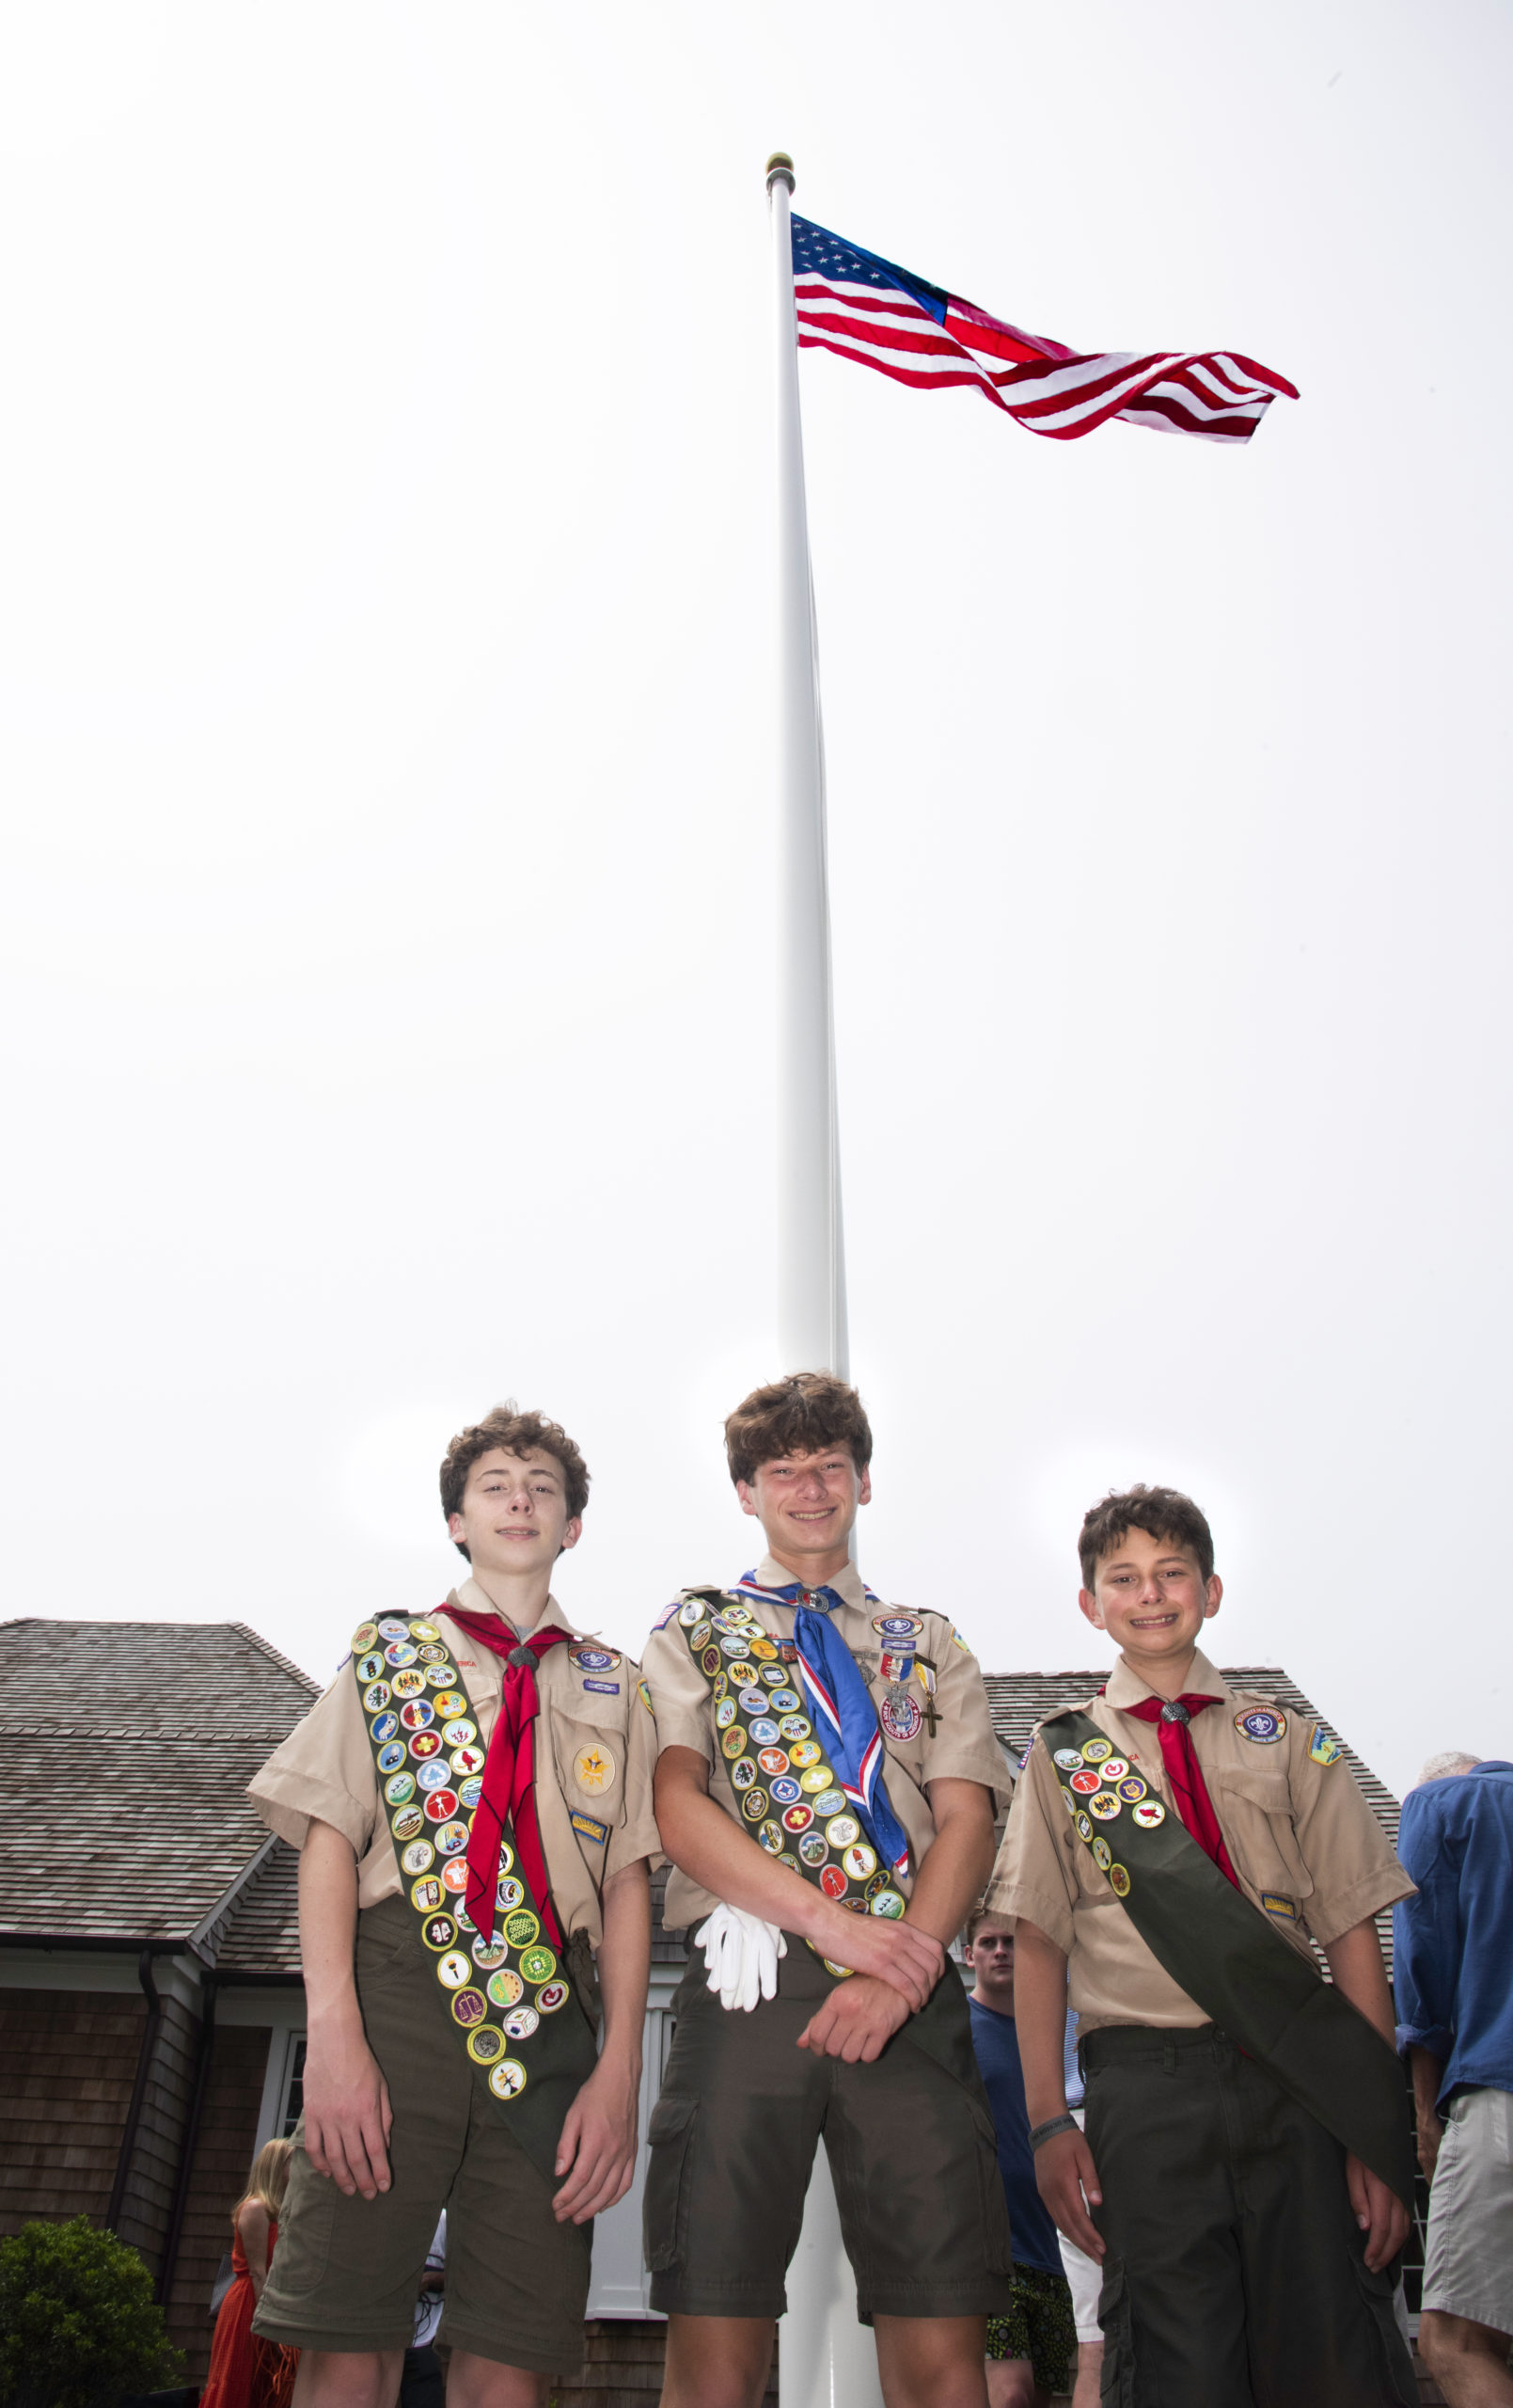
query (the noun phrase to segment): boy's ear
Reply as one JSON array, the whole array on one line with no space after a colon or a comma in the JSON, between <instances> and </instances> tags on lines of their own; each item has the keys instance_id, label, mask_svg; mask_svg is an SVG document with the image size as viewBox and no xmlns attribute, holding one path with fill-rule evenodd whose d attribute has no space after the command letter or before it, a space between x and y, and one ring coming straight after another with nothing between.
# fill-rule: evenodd
<instances>
[{"instance_id":1,"label":"boy's ear","mask_svg":"<svg viewBox=\"0 0 1513 2408\"><path fill-rule=\"evenodd\" d=\"M1094 1592L1082 1587L1079 1592L1078 1602L1082 1614L1095 1628L1104 1630L1107 1626L1103 1614Z\"/></svg>"},{"instance_id":2,"label":"boy's ear","mask_svg":"<svg viewBox=\"0 0 1513 2408\"><path fill-rule=\"evenodd\" d=\"M575 1516L569 1519L564 1526L559 1551L563 1551L576 1545L581 1536L583 1525L581 1516Z\"/></svg>"},{"instance_id":3,"label":"boy's ear","mask_svg":"<svg viewBox=\"0 0 1513 2408\"><path fill-rule=\"evenodd\" d=\"M1212 1575L1206 1585L1205 1619L1210 1619L1219 1611L1222 1598L1222 1583L1217 1575Z\"/></svg>"},{"instance_id":4,"label":"boy's ear","mask_svg":"<svg viewBox=\"0 0 1513 2408\"><path fill-rule=\"evenodd\" d=\"M735 1492L744 1513L755 1516L759 1511L750 1486L746 1481L736 1481L735 1485Z\"/></svg>"}]
</instances>

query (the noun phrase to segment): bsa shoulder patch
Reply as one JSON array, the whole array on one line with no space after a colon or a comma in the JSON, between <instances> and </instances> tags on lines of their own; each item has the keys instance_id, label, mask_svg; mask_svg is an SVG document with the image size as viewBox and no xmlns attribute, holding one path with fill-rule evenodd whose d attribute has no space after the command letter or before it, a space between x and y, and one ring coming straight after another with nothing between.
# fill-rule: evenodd
<instances>
[{"instance_id":1,"label":"bsa shoulder patch","mask_svg":"<svg viewBox=\"0 0 1513 2408\"><path fill-rule=\"evenodd\" d=\"M951 1637L953 1641L963 1653L970 1655L972 1651L968 1641L964 1639L959 1630L953 1624L951 1628Z\"/></svg>"},{"instance_id":2,"label":"bsa shoulder patch","mask_svg":"<svg viewBox=\"0 0 1513 2408\"><path fill-rule=\"evenodd\" d=\"M654 1715L652 1695L648 1682L643 1678L638 1679L637 1686L641 1702L647 1712Z\"/></svg>"},{"instance_id":3,"label":"bsa shoulder patch","mask_svg":"<svg viewBox=\"0 0 1513 2408\"><path fill-rule=\"evenodd\" d=\"M1307 1751L1310 1760L1326 1767L1341 1759L1343 1751L1338 1741L1329 1733L1324 1725L1318 1723L1314 1726Z\"/></svg>"},{"instance_id":4,"label":"bsa shoulder patch","mask_svg":"<svg viewBox=\"0 0 1513 2408\"><path fill-rule=\"evenodd\" d=\"M1260 1893L1260 1902L1265 1911L1277 1919L1295 1923L1298 1918L1297 1907L1291 1899L1279 1893L1264 1892Z\"/></svg>"},{"instance_id":5,"label":"bsa shoulder patch","mask_svg":"<svg viewBox=\"0 0 1513 2408\"><path fill-rule=\"evenodd\" d=\"M571 1815L572 1828L602 1847L606 1846L609 1832L609 1826L580 1811L575 1810Z\"/></svg>"}]
</instances>

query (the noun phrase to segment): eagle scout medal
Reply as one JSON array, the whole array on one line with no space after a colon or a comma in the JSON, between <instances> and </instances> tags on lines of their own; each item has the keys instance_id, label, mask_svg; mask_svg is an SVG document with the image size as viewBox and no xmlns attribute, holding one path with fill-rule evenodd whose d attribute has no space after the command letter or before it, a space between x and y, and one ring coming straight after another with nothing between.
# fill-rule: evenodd
<instances>
[{"instance_id":1,"label":"eagle scout medal","mask_svg":"<svg viewBox=\"0 0 1513 2408\"><path fill-rule=\"evenodd\" d=\"M530 2078L529 2043L541 2021L572 1995L554 1949L543 1940L540 1914L519 1873L511 1838L500 1845L497 1905L503 1918L491 1941L476 1931L464 1907L468 1877L465 1852L486 1758L455 1664L435 1624L390 1619L361 1626L354 1638L354 1670L406 1897L469 2059L486 2072L492 2095L507 2103L522 2095ZM602 1745L582 1749L574 1764L577 1785L591 1796L611 1786L619 1771L612 1754ZM616 1652L584 1647L572 1651L575 1670L595 1672L622 1662ZM573 1824L602 1846L609 1827L584 1813ZM385 1642L382 1661L371 1652L379 1640Z\"/></svg>"},{"instance_id":2,"label":"eagle scout medal","mask_svg":"<svg viewBox=\"0 0 1513 2408\"><path fill-rule=\"evenodd\" d=\"M1238 1712L1234 1718L1235 1729L1253 1742L1262 1744L1276 1743L1284 1737L1287 1727L1286 1715L1278 1709L1254 1709Z\"/></svg>"},{"instance_id":3,"label":"eagle scout medal","mask_svg":"<svg viewBox=\"0 0 1513 2408\"><path fill-rule=\"evenodd\" d=\"M773 1640L744 1606L689 1597L675 1616L713 1697L720 1748L744 1814L763 1848L848 1911L899 1918L907 1903L879 1865L809 1719L787 1669L798 1653L791 1642ZM923 1717L906 1684L915 1666L914 1642L923 1625L918 1615L875 1616L873 1624L884 1644L882 1662L892 1682L878 1713L889 1736L906 1740L918 1735ZM840 1979L849 1977L851 1970L822 1956L826 1969ZM701 1632L713 1629L718 1643L700 1644Z\"/></svg>"}]
</instances>

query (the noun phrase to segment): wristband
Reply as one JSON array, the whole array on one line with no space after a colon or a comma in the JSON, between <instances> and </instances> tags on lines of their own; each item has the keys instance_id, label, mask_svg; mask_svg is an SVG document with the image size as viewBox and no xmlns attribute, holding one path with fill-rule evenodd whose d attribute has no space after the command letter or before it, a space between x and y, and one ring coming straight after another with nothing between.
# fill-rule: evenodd
<instances>
[{"instance_id":1,"label":"wristband","mask_svg":"<svg viewBox=\"0 0 1513 2408\"><path fill-rule=\"evenodd\" d=\"M1076 2117L1068 2112L1044 2122L1029 2132L1029 2144L1033 2153L1045 2143L1064 2131L1078 2130Z\"/></svg>"}]
</instances>

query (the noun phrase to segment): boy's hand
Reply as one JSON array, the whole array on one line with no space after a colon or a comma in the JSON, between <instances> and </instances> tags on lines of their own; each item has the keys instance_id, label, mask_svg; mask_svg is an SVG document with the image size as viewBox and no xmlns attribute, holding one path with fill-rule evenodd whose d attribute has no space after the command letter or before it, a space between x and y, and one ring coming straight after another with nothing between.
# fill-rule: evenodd
<instances>
[{"instance_id":1,"label":"boy's hand","mask_svg":"<svg viewBox=\"0 0 1513 2408\"><path fill-rule=\"evenodd\" d=\"M316 2171L331 2178L348 2197L359 2191L369 2200L391 2188L386 2150L393 2119L386 2083L359 2027L332 2035L312 2024L304 2075L305 2147Z\"/></svg>"},{"instance_id":2,"label":"boy's hand","mask_svg":"<svg viewBox=\"0 0 1513 2408\"><path fill-rule=\"evenodd\" d=\"M1426 2183L1433 2184L1439 2150L1443 2135L1443 2126L1436 2114L1425 2112L1421 2107L1416 2119L1416 2143L1419 2166Z\"/></svg>"},{"instance_id":3,"label":"boy's hand","mask_svg":"<svg viewBox=\"0 0 1513 2408\"><path fill-rule=\"evenodd\" d=\"M581 2225L618 2202L630 2187L636 2161L639 2067L623 2069L601 2060L568 2109L558 2147L554 2167L558 2177L568 2177L551 2202L557 2222Z\"/></svg>"},{"instance_id":4,"label":"boy's hand","mask_svg":"<svg viewBox=\"0 0 1513 2408\"><path fill-rule=\"evenodd\" d=\"M1363 2261L1370 2272L1378 2272L1390 2263L1403 2247L1410 2226L1409 2211L1394 2191L1354 2155L1348 2153L1346 2162L1348 2193L1358 2226L1367 2236Z\"/></svg>"},{"instance_id":5,"label":"boy's hand","mask_svg":"<svg viewBox=\"0 0 1513 2408\"><path fill-rule=\"evenodd\" d=\"M902 1994L883 1980L858 1974L848 1981L840 1983L799 2035L796 2045L852 2063L875 2061L890 2037L908 2020L909 2007Z\"/></svg>"},{"instance_id":6,"label":"boy's hand","mask_svg":"<svg viewBox=\"0 0 1513 2408\"><path fill-rule=\"evenodd\" d=\"M900 1993L909 2012L922 2009L941 1975L946 1962L944 1947L930 1934L909 1921L850 1914L820 1898L827 1910L817 1928L805 1935L819 1941L825 1957L885 1983Z\"/></svg>"},{"instance_id":7,"label":"boy's hand","mask_svg":"<svg viewBox=\"0 0 1513 2408\"><path fill-rule=\"evenodd\" d=\"M1102 2197L1093 2156L1083 2134L1076 2129L1060 2133L1043 2144L1034 2155L1035 2177L1040 2197L1062 2233L1091 2258L1101 2261L1107 2246L1091 2220L1087 2207L1101 2205Z\"/></svg>"}]
</instances>

